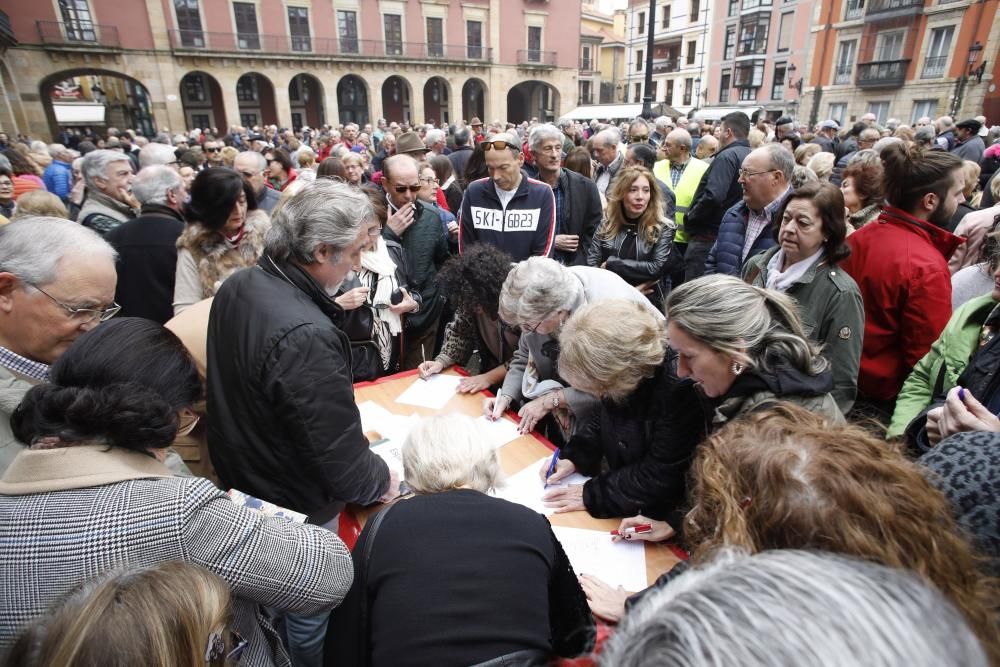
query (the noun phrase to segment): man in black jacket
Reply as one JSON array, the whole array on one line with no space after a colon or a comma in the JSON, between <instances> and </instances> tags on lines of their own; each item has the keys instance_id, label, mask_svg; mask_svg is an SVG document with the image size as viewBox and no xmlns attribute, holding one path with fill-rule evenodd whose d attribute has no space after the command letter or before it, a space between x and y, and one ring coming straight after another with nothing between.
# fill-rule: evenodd
<instances>
[{"instance_id":1,"label":"man in black jacket","mask_svg":"<svg viewBox=\"0 0 1000 667\"><path fill-rule=\"evenodd\" d=\"M143 317L163 324L173 317L173 302L177 257L176 240L184 230L185 222L182 214L186 193L182 179L176 170L168 166L156 165L142 169L136 176L132 184L132 192L141 205L140 216L109 231L105 238L118 252L117 265L118 281L115 300L121 307L120 316Z\"/></svg>"},{"instance_id":2,"label":"man in black jacket","mask_svg":"<svg viewBox=\"0 0 1000 667\"><path fill-rule=\"evenodd\" d=\"M447 157L451 161L456 179L464 188L465 184L464 179L464 174L466 165L473 151L471 144L471 132L468 127L463 127L455 132L453 136L455 147Z\"/></svg>"},{"instance_id":3,"label":"man in black jacket","mask_svg":"<svg viewBox=\"0 0 1000 667\"><path fill-rule=\"evenodd\" d=\"M308 515L311 523L330 525L345 503L366 505L396 497L400 481L369 448L354 399L349 341L338 327L344 311L331 298L353 267L358 269L361 249L373 227L373 213L366 195L345 184L321 178L287 201L273 220L258 266L236 273L224 282L213 302L208 331L207 399L208 441L211 460L225 488L232 488ZM290 651L296 664L319 664L327 618L286 616Z\"/></svg>"},{"instance_id":4,"label":"man in black jacket","mask_svg":"<svg viewBox=\"0 0 1000 667\"><path fill-rule=\"evenodd\" d=\"M685 219L685 230L689 239L685 257L685 280L689 281L703 275L707 258L717 238L719 225L724 214L729 208L742 199L743 192L739 182L739 173L743 160L751 151L747 138L750 127L749 119L744 113L737 111L724 116L721 123L720 149L702 178Z\"/></svg>"},{"instance_id":5,"label":"man in black jacket","mask_svg":"<svg viewBox=\"0 0 1000 667\"><path fill-rule=\"evenodd\" d=\"M565 265L585 265L587 252L594 234L602 221L602 207L599 193L594 182L579 174L561 167L562 145L563 132L552 124L538 125L529 134L530 149L535 158L539 180L549 185L553 190L555 203L556 227L553 258Z\"/></svg>"}]
</instances>

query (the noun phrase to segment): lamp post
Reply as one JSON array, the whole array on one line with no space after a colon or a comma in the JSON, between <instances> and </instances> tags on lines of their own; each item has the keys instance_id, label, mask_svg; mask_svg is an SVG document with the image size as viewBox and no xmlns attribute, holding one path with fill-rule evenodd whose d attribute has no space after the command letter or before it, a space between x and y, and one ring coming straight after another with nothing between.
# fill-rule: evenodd
<instances>
[{"instance_id":1,"label":"lamp post","mask_svg":"<svg viewBox=\"0 0 1000 667\"><path fill-rule=\"evenodd\" d=\"M967 67L956 83L956 89L953 98L952 106L949 115L956 117L960 112L963 101L966 86L970 77L976 76L977 83L981 81L982 73L985 69L985 62L977 69L976 64L984 48L978 40L969 47L967 59Z\"/></svg>"},{"instance_id":2,"label":"lamp post","mask_svg":"<svg viewBox=\"0 0 1000 667\"><path fill-rule=\"evenodd\" d=\"M796 98L787 101L790 115L794 118L796 114L799 104L799 99L801 96L803 84L803 80L801 76L796 83L794 80L797 69L795 63L789 63L787 70L787 83L788 87L796 91Z\"/></svg>"},{"instance_id":3,"label":"lamp post","mask_svg":"<svg viewBox=\"0 0 1000 667\"><path fill-rule=\"evenodd\" d=\"M654 43L654 31L656 11L656 0L650 0L649 5L649 11L647 25L647 41L645 57L645 74L644 83L645 89L643 99L642 117L648 120L652 120L652 103L653 99L652 86L652 67Z\"/></svg>"}]
</instances>

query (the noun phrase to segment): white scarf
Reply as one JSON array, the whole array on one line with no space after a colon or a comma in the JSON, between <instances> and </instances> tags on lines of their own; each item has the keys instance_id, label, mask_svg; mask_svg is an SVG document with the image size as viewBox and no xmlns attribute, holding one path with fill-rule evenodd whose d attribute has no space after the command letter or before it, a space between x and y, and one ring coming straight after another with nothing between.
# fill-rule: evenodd
<instances>
[{"instance_id":1,"label":"white scarf","mask_svg":"<svg viewBox=\"0 0 1000 667\"><path fill-rule=\"evenodd\" d=\"M781 292L785 292L796 282L803 277L808 270L824 255L825 249L821 246L817 252L810 256L791 265L783 273L780 268L784 262L784 252L782 248L778 250L768 263L767 268L766 287Z\"/></svg>"},{"instance_id":2,"label":"white scarf","mask_svg":"<svg viewBox=\"0 0 1000 667\"><path fill-rule=\"evenodd\" d=\"M395 277L396 265L390 257L384 240L380 235L376 240L375 249L371 251L365 251L361 253L361 260L362 268L372 274L370 290L374 293L370 298L376 317L387 323L392 335L397 335L402 329L401 319L399 315L390 311L388 307L391 303L391 296L397 285Z\"/></svg>"}]
</instances>

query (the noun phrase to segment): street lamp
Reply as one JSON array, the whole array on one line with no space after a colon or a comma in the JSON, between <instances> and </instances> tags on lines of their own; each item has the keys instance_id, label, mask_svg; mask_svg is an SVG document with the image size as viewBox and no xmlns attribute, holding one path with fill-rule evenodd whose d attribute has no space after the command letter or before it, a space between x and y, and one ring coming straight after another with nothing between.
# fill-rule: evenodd
<instances>
[{"instance_id":1,"label":"street lamp","mask_svg":"<svg viewBox=\"0 0 1000 667\"><path fill-rule=\"evenodd\" d=\"M981 43L977 40L969 47L967 59L968 66L956 83L956 90L952 97L953 101L949 116L955 117L959 114L962 104L966 86L967 86L969 77L976 76L976 83L981 82L982 75L985 70L985 61L977 69L975 65L978 60L983 49Z\"/></svg>"}]
</instances>

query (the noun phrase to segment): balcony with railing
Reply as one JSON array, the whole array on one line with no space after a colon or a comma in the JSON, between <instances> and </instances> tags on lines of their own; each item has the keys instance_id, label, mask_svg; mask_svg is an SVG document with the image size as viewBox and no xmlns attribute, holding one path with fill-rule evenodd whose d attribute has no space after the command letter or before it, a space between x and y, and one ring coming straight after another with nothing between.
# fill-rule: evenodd
<instances>
[{"instance_id":1,"label":"balcony with railing","mask_svg":"<svg viewBox=\"0 0 1000 667\"><path fill-rule=\"evenodd\" d=\"M948 55L942 56L930 56L925 59L921 78L925 79L932 78L939 78L944 76L948 58Z\"/></svg>"},{"instance_id":2,"label":"balcony with railing","mask_svg":"<svg viewBox=\"0 0 1000 667\"><path fill-rule=\"evenodd\" d=\"M557 52L532 49L526 50L518 50L517 55L517 64L538 67L557 67Z\"/></svg>"},{"instance_id":3,"label":"balcony with railing","mask_svg":"<svg viewBox=\"0 0 1000 667\"><path fill-rule=\"evenodd\" d=\"M845 20L852 20L864 17L866 0L848 0L845 13Z\"/></svg>"},{"instance_id":4,"label":"balcony with railing","mask_svg":"<svg viewBox=\"0 0 1000 667\"><path fill-rule=\"evenodd\" d=\"M893 88L900 87L905 83L906 73L910 62L909 58L904 60L878 61L859 64L856 85L860 88Z\"/></svg>"},{"instance_id":5,"label":"balcony with railing","mask_svg":"<svg viewBox=\"0 0 1000 667\"><path fill-rule=\"evenodd\" d=\"M680 63L679 59L668 59L654 59L652 65L652 70L653 74L659 74L674 73L680 71Z\"/></svg>"},{"instance_id":6,"label":"balcony with railing","mask_svg":"<svg viewBox=\"0 0 1000 667\"><path fill-rule=\"evenodd\" d=\"M834 74L834 85L847 85L853 83L853 78L854 68L852 65L838 64L835 69Z\"/></svg>"},{"instance_id":7,"label":"balcony with railing","mask_svg":"<svg viewBox=\"0 0 1000 667\"><path fill-rule=\"evenodd\" d=\"M322 57L411 59L416 60L492 61L492 48L479 46L357 39L352 37L339 39L267 34L237 33L179 30L170 30L169 35L171 47L175 52L198 51L233 53L286 55L290 54Z\"/></svg>"},{"instance_id":8,"label":"balcony with railing","mask_svg":"<svg viewBox=\"0 0 1000 667\"><path fill-rule=\"evenodd\" d=\"M95 24L88 21L62 22L49 21L36 21L40 44L64 47L69 46L77 46L97 48L111 48L116 49L121 47L117 26Z\"/></svg>"},{"instance_id":9,"label":"balcony with railing","mask_svg":"<svg viewBox=\"0 0 1000 667\"><path fill-rule=\"evenodd\" d=\"M876 17L880 19L904 16L917 15L922 12L924 5L924 0L871 0L868 5L866 15L869 17Z\"/></svg>"}]
</instances>

